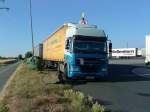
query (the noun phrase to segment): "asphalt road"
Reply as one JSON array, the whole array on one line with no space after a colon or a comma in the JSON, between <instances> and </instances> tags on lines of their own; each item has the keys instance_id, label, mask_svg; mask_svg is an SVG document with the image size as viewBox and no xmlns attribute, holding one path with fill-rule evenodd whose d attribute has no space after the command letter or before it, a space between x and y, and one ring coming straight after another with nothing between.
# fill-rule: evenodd
<instances>
[{"instance_id":1,"label":"asphalt road","mask_svg":"<svg viewBox=\"0 0 150 112\"><path fill-rule=\"evenodd\" d=\"M91 80L93 79L85 80L81 80L71 81L71 83L74 87L76 89L80 90L86 94L92 96L98 100L100 104L104 105L105 106L107 111L116 112L150 112L150 68L144 66L144 60L142 59L125 59L121 60L110 60L109 71L109 77L102 78L99 80ZM9 65L2 69L0 69L0 91L6 82L12 74L16 69L19 64L20 63L14 63L16 64Z\"/></svg>"},{"instance_id":2,"label":"asphalt road","mask_svg":"<svg viewBox=\"0 0 150 112\"><path fill-rule=\"evenodd\" d=\"M16 69L19 64L20 63L13 63L15 64L11 64L6 66L2 68L0 68L0 92L9 78L13 73Z\"/></svg>"},{"instance_id":3,"label":"asphalt road","mask_svg":"<svg viewBox=\"0 0 150 112\"><path fill-rule=\"evenodd\" d=\"M86 94L95 97L100 103L101 104L105 106L107 111L116 112L150 112L150 68L145 67L144 64L144 60L142 59L131 59L127 60L126 59L122 60L112 60L110 61L109 70L110 77L99 79L101 80L96 81L91 79L89 80L83 80L77 81L73 83L74 88L80 90Z\"/></svg>"}]
</instances>

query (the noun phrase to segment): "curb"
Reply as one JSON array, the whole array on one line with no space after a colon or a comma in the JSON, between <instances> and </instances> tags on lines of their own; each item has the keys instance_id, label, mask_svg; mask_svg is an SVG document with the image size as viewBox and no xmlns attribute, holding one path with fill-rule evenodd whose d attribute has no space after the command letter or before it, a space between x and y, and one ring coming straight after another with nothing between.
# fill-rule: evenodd
<instances>
[{"instance_id":1,"label":"curb","mask_svg":"<svg viewBox=\"0 0 150 112\"><path fill-rule=\"evenodd\" d=\"M22 64L23 63L20 63L17 68L6 82L6 83L2 89L0 93L0 102L2 100L5 95L6 90L8 86L9 86L11 82L14 78L16 75L16 74L20 68Z\"/></svg>"}]
</instances>

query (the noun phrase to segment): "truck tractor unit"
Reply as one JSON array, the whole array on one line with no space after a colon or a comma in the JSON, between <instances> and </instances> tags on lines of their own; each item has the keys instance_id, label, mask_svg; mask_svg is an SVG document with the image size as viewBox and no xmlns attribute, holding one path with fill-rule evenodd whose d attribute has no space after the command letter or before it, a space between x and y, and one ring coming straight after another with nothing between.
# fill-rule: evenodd
<instances>
[{"instance_id":1,"label":"truck tractor unit","mask_svg":"<svg viewBox=\"0 0 150 112\"><path fill-rule=\"evenodd\" d=\"M69 23L65 24L59 28L50 36L43 42L43 60L46 66L51 67L57 67L59 74L59 78L62 77L65 79L80 78L93 77L97 78L108 75L108 51L111 52L112 47L112 43L108 39L103 29L98 29L97 26L93 25L89 25L85 22L83 21L86 20L82 18L81 23L77 24ZM108 40L109 42L109 48L107 48L108 44Z\"/></svg>"}]
</instances>

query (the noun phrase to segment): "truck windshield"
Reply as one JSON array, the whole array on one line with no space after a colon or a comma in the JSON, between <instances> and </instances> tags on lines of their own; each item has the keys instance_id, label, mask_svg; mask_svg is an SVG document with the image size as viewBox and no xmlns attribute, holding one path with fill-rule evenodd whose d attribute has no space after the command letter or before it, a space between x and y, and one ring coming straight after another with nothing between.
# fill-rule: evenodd
<instances>
[{"instance_id":1,"label":"truck windshield","mask_svg":"<svg viewBox=\"0 0 150 112\"><path fill-rule=\"evenodd\" d=\"M74 52L78 52L78 51L82 52L86 51L84 52L88 51L91 52L89 51L94 52L106 52L106 42L102 42L90 41L92 42L88 41L75 41L74 44Z\"/></svg>"}]
</instances>

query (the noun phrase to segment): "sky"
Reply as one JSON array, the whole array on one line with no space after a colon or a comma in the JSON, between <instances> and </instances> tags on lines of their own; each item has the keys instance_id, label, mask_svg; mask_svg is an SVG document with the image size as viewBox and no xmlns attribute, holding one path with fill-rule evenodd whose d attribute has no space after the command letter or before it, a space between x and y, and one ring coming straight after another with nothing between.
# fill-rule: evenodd
<instances>
[{"instance_id":1,"label":"sky","mask_svg":"<svg viewBox=\"0 0 150 112\"><path fill-rule=\"evenodd\" d=\"M104 29L105 32L112 41L113 45L113 48L123 48L127 47L128 42L128 47L141 48L145 47L145 35L150 34L150 0L32 0L33 25L35 46L36 45L44 40L53 32L59 27L65 23L71 22L76 23L80 20L81 12L85 12L88 22L88 24L97 25L99 29ZM5 6L10 8L10 11L0 10L0 56L16 56L19 54L24 54L26 51L31 50L32 45L31 44L30 22L29 11L29 0L6 0L5 3L0 2L0 8Z\"/></svg>"}]
</instances>

